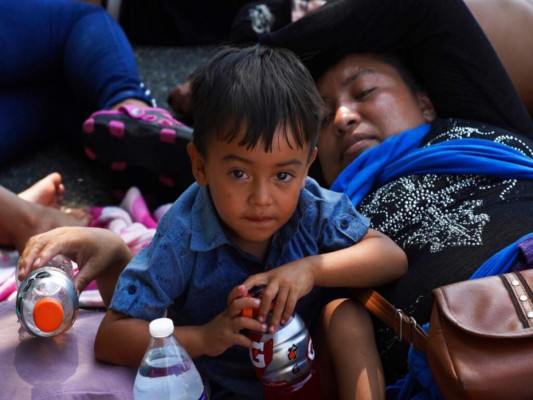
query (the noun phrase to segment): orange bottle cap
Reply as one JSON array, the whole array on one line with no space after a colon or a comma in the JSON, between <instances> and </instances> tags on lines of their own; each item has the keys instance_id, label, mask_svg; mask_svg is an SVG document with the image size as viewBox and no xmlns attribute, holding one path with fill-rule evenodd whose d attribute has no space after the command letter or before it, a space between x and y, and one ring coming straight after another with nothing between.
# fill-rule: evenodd
<instances>
[{"instance_id":1,"label":"orange bottle cap","mask_svg":"<svg viewBox=\"0 0 533 400\"><path fill-rule=\"evenodd\" d=\"M45 297L36 302L33 312L33 317L35 325L43 332L52 332L58 329L62 324L64 316L64 311L60 302L53 298Z\"/></svg>"}]
</instances>

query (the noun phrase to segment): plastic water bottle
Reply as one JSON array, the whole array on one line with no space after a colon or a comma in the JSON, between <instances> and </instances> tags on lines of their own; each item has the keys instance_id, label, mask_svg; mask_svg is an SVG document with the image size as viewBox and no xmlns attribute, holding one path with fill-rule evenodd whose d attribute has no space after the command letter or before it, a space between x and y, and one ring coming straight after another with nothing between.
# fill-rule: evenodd
<instances>
[{"instance_id":1,"label":"plastic water bottle","mask_svg":"<svg viewBox=\"0 0 533 400\"><path fill-rule=\"evenodd\" d=\"M174 327L172 320L168 318L159 318L151 322L149 326L151 340L138 371L134 385L134 400L141 400L150 399L157 400L193 400L207 400L202 379L193 362L185 350L179 343L173 335Z\"/></svg>"},{"instance_id":2,"label":"plastic water bottle","mask_svg":"<svg viewBox=\"0 0 533 400\"><path fill-rule=\"evenodd\" d=\"M315 354L311 337L308 330L303 321L295 312L288 321L272 334L252 331L248 335L253 342L249 354L257 376L263 382L265 400L323 400L323 392L317 369L313 364ZM256 318L258 309L244 310L243 314ZM254 288L251 295L259 298L264 287ZM271 305L271 310L267 316L266 322L268 326L273 307Z\"/></svg>"},{"instance_id":3,"label":"plastic water bottle","mask_svg":"<svg viewBox=\"0 0 533 400\"><path fill-rule=\"evenodd\" d=\"M17 281L16 312L20 323L31 335L42 337L50 337L67 331L74 323L78 315L79 303L79 297L73 282L73 269L71 260L58 254L46 266L32 271L22 282Z\"/></svg>"}]
</instances>

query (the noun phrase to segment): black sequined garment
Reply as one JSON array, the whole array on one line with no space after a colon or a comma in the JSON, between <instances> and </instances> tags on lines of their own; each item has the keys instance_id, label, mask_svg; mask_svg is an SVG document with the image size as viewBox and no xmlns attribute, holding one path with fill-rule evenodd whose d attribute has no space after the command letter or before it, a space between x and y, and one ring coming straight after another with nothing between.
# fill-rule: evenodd
<instances>
[{"instance_id":1,"label":"black sequined garment","mask_svg":"<svg viewBox=\"0 0 533 400\"><path fill-rule=\"evenodd\" d=\"M500 180L480 175L421 174L402 177L387 184L367 196L357 210L371 219L371 226L389 236L406 251L409 259L409 269L406 275L396 282L378 289L391 302L421 323L428 322L431 308L431 289L445 284L468 279L475 270L498 249L505 247L527 233L533 232L533 181L513 179ZM524 136L487 125L454 119L436 120L421 146L428 146L448 140L466 138L479 138L505 144L533 158L533 141ZM376 323L377 339L389 383L406 374L407 346L394 340L393 332L380 323Z\"/></svg>"}]
</instances>

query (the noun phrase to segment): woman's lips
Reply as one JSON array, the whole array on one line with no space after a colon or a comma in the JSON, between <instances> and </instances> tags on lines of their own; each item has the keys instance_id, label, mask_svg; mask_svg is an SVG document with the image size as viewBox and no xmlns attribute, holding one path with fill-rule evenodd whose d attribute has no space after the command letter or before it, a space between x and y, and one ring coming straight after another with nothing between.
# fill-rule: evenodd
<instances>
[{"instance_id":1,"label":"woman's lips","mask_svg":"<svg viewBox=\"0 0 533 400\"><path fill-rule=\"evenodd\" d=\"M365 150L372 145L375 144L375 138L370 134L363 133L365 134L355 134L350 136L344 143L342 149L341 155L341 159L345 162L351 162Z\"/></svg>"}]
</instances>

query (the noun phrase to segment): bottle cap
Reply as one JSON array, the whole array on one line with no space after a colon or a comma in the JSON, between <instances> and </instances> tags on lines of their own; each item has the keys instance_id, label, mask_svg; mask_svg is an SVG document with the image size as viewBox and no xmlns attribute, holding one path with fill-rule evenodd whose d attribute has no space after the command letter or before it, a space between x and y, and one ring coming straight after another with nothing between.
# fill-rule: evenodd
<instances>
[{"instance_id":1,"label":"bottle cap","mask_svg":"<svg viewBox=\"0 0 533 400\"><path fill-rule=\"evenodd\" d=\"M53 332L61 326L64 316L64 311L60 302L53 298L45 297L36 302L33 311L33 317L35 325L43 332Z\"/></svg>"},{"instance_id":2,"label":"bottle cap","mask_svg":"<svg viewBox=\"0 0 533 400\"><path fill-rule=\"evenodd\" d=\"M149 326L149 330L152 337L158 337L156 338L166 337L174 333L174 326L173 321L169 318L159 318L150 322Z\"/></svg>"}]
</instances>

